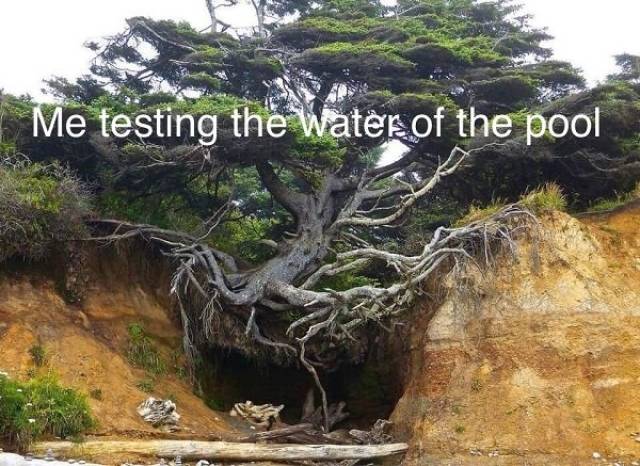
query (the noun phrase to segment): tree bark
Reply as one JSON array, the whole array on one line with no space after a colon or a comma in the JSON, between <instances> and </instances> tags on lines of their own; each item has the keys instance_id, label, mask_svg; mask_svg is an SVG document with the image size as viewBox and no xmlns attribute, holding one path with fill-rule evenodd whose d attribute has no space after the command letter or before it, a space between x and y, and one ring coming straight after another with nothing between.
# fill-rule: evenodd
<instances>
[{"instance_id":1,"label":"tree bark","mask_svg":"<svg viewBox=\"0 0 640 466\"><path fill-rule=\"evenodd\" d=\"M192 441L151 440L149 441L90 441L82 443L64 442L46 442L35 444L33 451L41 454L50 450L55 454L71 457L124 454L170 458L180 456L185 460L198 460L202 459L215 460L260 461L323 461L357 459L367 460L403 454L408 450L408 445L404 443L381 445L290 445Z\"/></svg>"}]
</instances>

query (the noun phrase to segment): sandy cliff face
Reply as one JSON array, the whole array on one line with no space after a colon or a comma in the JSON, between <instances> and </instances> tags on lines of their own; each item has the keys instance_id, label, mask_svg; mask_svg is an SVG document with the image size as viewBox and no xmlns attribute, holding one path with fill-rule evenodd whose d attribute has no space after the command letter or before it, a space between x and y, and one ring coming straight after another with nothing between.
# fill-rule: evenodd
<instances>
[{"instance_id":1,"label":"sandy cliff face","mask_svg":"<svg viewBox=\"0 0 640 466\"><path fill-rule=\"evenodd\" d=\"M497 271L472 277L478 294L474 297L451 294L426 323L417 312L415 329L411 339L411 366L407 388L393 415L400 434L411 440L412 452L405 465L448 464L591 464L594 451L612 463L621 458L629 464L640 457L640 343L640 204L636 203L613 213L576 219L564 214L553 214L544 219L544 240L535 256L530 244L522 244L517 263L502 264Z\"/></svg>"},{"instance_id":2,"label":"sandy cliff face","mask_svg":"<svg viewBox=\"0 0 640 466\"><path fill-rule=\"evenodd\" d=\"M38 272L31 266L5 273L0 278L0 369L16 379L28 379L35 371L56 373L63 385L76 388L88 395L98 390L101 398L88 397L94 415L99 423L95 433L101 435L140 437L159 436L161 432L141 420L135 408L149 396L174 399L181 415L181 430L174 435L192 438L212 438L223 437L232 431L223 414L212 411L194 394L188 382L177 373L175 361L180 352L182 335L180 326L172 317L161 289L164 283L160 271L154 270L154 264L141 265L144 260L128 251L118 255L96 251L90 258L90 279L86 302L79 306L66 304L55 287L55 277L46 267ZM129 341L128 326L133 323L142 324L166 363L166 373L156 376L131 365L127 358ZM47 355L46 367L36 368L28 351L35 345L43 346ZM145 381L149 393L140 389Z\"/></svg>"}]
</instances>

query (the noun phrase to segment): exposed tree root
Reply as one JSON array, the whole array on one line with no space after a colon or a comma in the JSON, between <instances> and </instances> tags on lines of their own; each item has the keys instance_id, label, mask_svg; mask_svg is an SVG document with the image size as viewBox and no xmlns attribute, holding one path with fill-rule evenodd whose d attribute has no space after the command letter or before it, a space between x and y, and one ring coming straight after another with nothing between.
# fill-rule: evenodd
<instances>
[{"instance_id":1,"label":"exposed tree root","mask_svg":"<svg viewBox=\"0 0 640 466\"><path fill-rule=\"evenodd\" d=\"M470 152L455 148L446 160L436 167L432 176L413 185L394 179L390 186L380 187L379 182L412 163L412 154L405 156L408 160L368 171L347 181L329 176L320 194L305 194L291 190L280 181L272 167L268 164L258 167L261 178L272 194L298 220L295 236L276 245L277 255L256 269L241 270L234 258L205 243L206 235L198 238L182 233L159 229L149 225L137 225L111 221L100 221L101 227L109 227L110 233L97 239L109 242L139 235L160 247L165 254L178 262L170 291L177 297L184 328L186 354L192 357L196 350L195 338L203 334L211 341L219 341L225 337L219 324L227 319L244 326L243 337L271 349L272 358L281 357L297 358L312 376L321 395L321 406L324 431L329 432L333 426L328 397L321 382L319 370L336 364L323 354L327 344L346 348L358 342L358 335L371 321L383 325L386 320L397 318L412 305L427 279L479 263L491 264L496 249L515 250L514 234L528 227L534 216L517 205L509 206L488 219L459 228L438 228L420 254L412 256L387 251L369 243L358 236L359 229L394 227L420 199L431 193L440 182L459 168ZM358 269L375 263L384 263L392 278L387 286L360 286L345 290L316 289L322 278ZM283 311L297 316L284 332L269 324L280 319ZM347 243L352 249L333 255L332 244L337 241ZM222 207L211 221L210 232L228 210Z\"/></svg>"}]
</instances>

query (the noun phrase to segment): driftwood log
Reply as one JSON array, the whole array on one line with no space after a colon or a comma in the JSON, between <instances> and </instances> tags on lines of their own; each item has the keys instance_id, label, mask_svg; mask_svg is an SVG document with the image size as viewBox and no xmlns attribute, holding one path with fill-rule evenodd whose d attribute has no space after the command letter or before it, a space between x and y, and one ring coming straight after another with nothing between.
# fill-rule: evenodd
<instances>
[{"instance_id":1,"label":"driftwood log","mask_svg":"<svg viewBox=\"0 0 640 466\"><path fill-rule=\"evenodd\" d=\"M284 405L274 406L272 404L256 405L252 401L247 401L244 403L236 403L230 412L230 415L236 417L240 417L252 424L258 426L268 429L270 429L273 424L279 421L280 412L284 409Z\"/></svg>"},{"instance_id":2,"label":"driftwood log","mask_svg":"<svg viewBox=\"0 0 640 466\"><path fill-rule=\"evenodd\" d=\"M407 451L408 445L404 443L381 445L325 445L259 444L219 442L162 440L151 440L147 441L88 441L83 443L63 442L45 442L34 444L34 453L53 452L56 456L75 457L92 457L100 455L123 454L168 458L179 456L186 460L197 460L201 459L214 460L258 461L324 461L358 459L374 459L402 454Z\"/></svg>"}]
</instances>

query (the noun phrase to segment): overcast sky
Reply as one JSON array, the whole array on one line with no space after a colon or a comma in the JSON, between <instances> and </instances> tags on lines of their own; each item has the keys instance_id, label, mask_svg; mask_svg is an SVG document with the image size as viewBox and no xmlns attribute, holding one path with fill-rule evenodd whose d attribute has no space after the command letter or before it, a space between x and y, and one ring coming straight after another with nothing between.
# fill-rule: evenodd
<instances>
[{"instance_id":1,"label":"overcast sky","mask_svg":"<svg viewBox=\"0 0 640 466\"><path fill-rule=\"evenodd\" d=\"M124 28L124 18L139 15L190 21L194 26L204 28L208 24L204 0L110 0L106 2L71 0L16 0L0 3L0 87L13 94L29 93L39 98L43 78L58 74L71 78L86 72L91 55L82 45L86 41L118 32ZM601 80L615 69L612 55L624 52L640 54L640 34L637 23L640 16L640 0L520 0L526 10L535 16L535 24L547 27L556 38L550 45L555 49L557 58L570 61L583 69L591 84ZM227 14L225 19L237 25L250 26L253 21L251 10L246 5Z\"/></svg>"}]
</instances>

